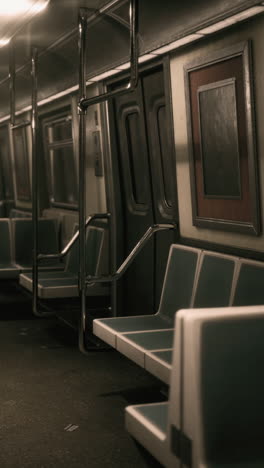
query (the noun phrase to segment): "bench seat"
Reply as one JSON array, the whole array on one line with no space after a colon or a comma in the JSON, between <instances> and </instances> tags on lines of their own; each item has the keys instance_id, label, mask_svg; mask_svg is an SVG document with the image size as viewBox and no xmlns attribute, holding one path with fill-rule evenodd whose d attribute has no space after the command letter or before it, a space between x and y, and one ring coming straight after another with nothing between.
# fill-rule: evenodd
<instances>
[{"instance_id":1,"label":"bench seat","mask_svg":"<svg viewBox=\"0 0 264 468\"><path fill-rule=\"evenodd\" d=\"M168 403L156 403L128 406L125 411L126 428L135 439L140 443L166 468L178 468L185 466L212 468L259 468L264 465L263 427L264 421L264 381L262 369L264 360L264 306L234 307L179 310L175 317L175 330L169 399Z\"/></svg>"},{"instance_id":2,"label":"bench seat","mask_svg":"<svg viewBox=\"0 0 264 468\"><path fill-rule=\"evenodd\" d=\"M63 275L64 271L60 272L41 272L38 276L38 294L39 298L46 299L62 298L71 297L76 297L79 295L78 280L78 276L65 272L67 274ZM93 285L87 289L87 296L96 296L105 295L108 291L108 286L104 287L104 285ZM33 286L32 273L27 273L29 274L22 273L19 278L20 280L20 284L27 289L32 292L33 290Z\"/></svg>"},{"instance_id":3,"label":"bench seat","mask_svg":"<svg viewBox=\"0 0 264 468\"><path fill-rule=\"evenodd\" d=\"M102 339L165 383L169 385L172 360L173 323L171 318L176 311L182 308L182 303L185 307L215 307L242 306L264 304L264 263L219 253L196 249L189 249L175 244L171 246L162 292L159 310L155 315L147 316L119 317L93 320L93 333Z\"/></svg>"},{"instance_id":4,"label":"bench seat","mask_svg":"<svg viewBox=\"0 0 264 468\"><path fill-rule=\"evenodd\" d=\"M166 439L168 420L168 402L163 402L157 403L130 406L126 408L126 429L132 434L135 439L139 440L144 447L161 463L164 463L165 456L164 443ZM142 426L148 428L143 435ZM145 441L141 441L143 437Z\"/></svg>"},{"instance_id":5,"label":"bench seat","mask_svg":"<svg viewBox=\"0 0 264 468\"><path fill-rule=\"evenodd\" d=\"M147 351L154 350L167 349L172 348L173 344L174 330L175 329L171 328L166 330L153 330L145 332L128 333L122 334L117 337L117 350L135 362L140 366L145 367L145 356Z\"/></svg>"},{"instance_id":6,"label":"bench seat","mask_svg":"<svg viewBox=\"0 0 264 468\"><path fill-rule=\"evenodd\" d=\"M172 347L174 331L172 317L174 312L181 308L184 303L186 308L191 306L200 307L229 306L238 260L236 257L207 251L189 250L184 246L173 245L170 252L161 299L159 311L148 321L143 317L99 319L94 321L94 333L127 357L148 370L161 380L168 384L171 364L154 353L164 350L169 351ZM182 264L189 256L189 262L185 264L185 271L183 272ZM189 298L185 296L188 290ZM168 352L166 356L171 356Z\"/></svg>"},{"instance_id":7,"label":"bench seat","mask_svg":"<svg viewBox=\"0 0 264 468\"><path fill-rule=\"evenodd\" d=\"M38 297L42 299L49 299L73 297L77 297L79 294L78 280L79 258L79 244L77 240L72 246L67 256L65 267L63 271L40 271L38 275ZM101 254L104 235L104 230L101 228L89 226L87 230L86 241L87 260L86 265L87 274L94 276L97 272ZM87 296L105 296L109 294L109 286L102 284L95 284L87 287ZM32 293L33 289L32 273L23 272L19 278L20 284ZM77 226L75 226L73 234L76 232Z\"/></svg>"},{"instance_id":8,"label":"bench seat","mask_svg":"<svg viewBox=\"0 0 264 468\"><path fill-rule=\"evenodd\" d=\"M133 316L125 317L115 317L103 319L93 320L93 331L95 335L99 336L107 343L111 346L115 348L117 347L117 338L119 335L128 331L133 332L139 332L141 331L166 329L170 326L170 322L160 315L156 314L154 315Z\"/></svg>"},{"instance_id":9,"label":"bench seat","mask_svg":"<svg viewBox=\"0 0 264 468\"><path fill-rule=\"evenodd\" d=\"M124 333L154 330L167 329L173 327L174 316L175 310L185 307L189 307L192 299L193 288L198 268L201 251L200 249L174 244L170 249L158 313L138 316L105 318L106 319L97 319L93 321L93 331L95 335L106 342L113 347L117 347L117 341Z\"/></svg>"},{"instance_id":10,"label":"bench seat","mask_svg":"<svg viewBox=\"0 0 264 468\"><path fill-rule=\"evenodd\" d=\"M145 354L145 369L150 373L168 385L170 381L170 375L172 367L172 363L173 349L168 349L160 351L147 351Z\"/></svg>"}]
</instances>

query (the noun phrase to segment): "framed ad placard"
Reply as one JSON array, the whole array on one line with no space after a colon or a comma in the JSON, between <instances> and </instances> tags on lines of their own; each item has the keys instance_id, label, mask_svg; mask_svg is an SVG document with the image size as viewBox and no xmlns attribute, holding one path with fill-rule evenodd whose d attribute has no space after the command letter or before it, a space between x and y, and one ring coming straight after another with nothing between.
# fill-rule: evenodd
<instances>
[{"instance_id":1,"label":"framed ad placard","mask_svg":"<svg viewBox=\"0 0 264 468\"><path fill-rule=\"evenodd\" d=\"M200 227L237 231L257 235L260 231L258 198L258 187L252 81L250 42L247 41L186 65L185 70L185 83L187 110L188 144L189 148L192 201L193 224Z\"/></svg>"}]
</instances>

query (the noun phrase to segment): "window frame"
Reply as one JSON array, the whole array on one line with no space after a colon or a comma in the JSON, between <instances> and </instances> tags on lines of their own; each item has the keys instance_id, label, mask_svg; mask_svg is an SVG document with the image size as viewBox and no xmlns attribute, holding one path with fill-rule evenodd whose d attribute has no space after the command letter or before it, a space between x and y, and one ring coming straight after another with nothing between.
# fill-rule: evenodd
<instances>
[{"instance_id":1,"label":"window frame","mask_svg":"<svg viewBox=\"0 0 264 468\"><path fill-rule=\"evenodd\" d=\"M75 152L73 129L73 118L71 108L64 108L66 109L56 111L51 115L47 117L43 117L42 122L42 130L44 146L45 157L47 165L48 181L48 189L50 205L55 208L63 208L73 210L78 210L78 199L76 199L76 203L71 203L56 201L55 198L55 180L54 167L51 156L51 151L53 150L71 147L73 156L74 176L76 187L78 187L78 170ZM70 119L71 123L72 137L64 140L58 140L50 142L47 135L48 129L51 125L61 122L64 122Z\"/></svg>"}]
</instances>

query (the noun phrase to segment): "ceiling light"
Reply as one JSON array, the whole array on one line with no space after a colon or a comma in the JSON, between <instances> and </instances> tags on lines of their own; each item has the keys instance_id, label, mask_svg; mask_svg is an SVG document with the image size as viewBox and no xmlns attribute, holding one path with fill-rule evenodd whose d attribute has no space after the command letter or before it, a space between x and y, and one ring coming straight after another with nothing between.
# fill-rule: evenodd
<instances>
[{"instance_id":1,"label":"ceiling light","mask_svg":"<svg viewBox=\"0 0 264 468\"><path fill-rule=\"evenodd\" d=\"M38 1L38 2L31 0L10 0L5 2L1 2L0 7L0 15L3 16L15 16L23 14L32 13L37 13L45 9L48 3L47 1Z\"/></svg>"},{"instance_id":2,"label":"ceiling light","mask_svg":"<svg viewBox=\"0 0 264 468\"><path fill-rule=\"evenodd\" d=\"M2 38L4 39L0 39L0 47L7 45L10 41L10 39L8 38L6 39Z\"/></svg>"},{"instance_id":3,"label":"ceiling light","mask_svg":"<svg viewBox=\"0 0 264 468\"><path fill-rule=\"evenodd\" d=\"M0 0L0 29L1 33L0 40L0 47L2 47L9 43L12 37L16 35L19 30L26 24L36 15L40 13L47 7L50 0Z\"/></svg>"},{"instance_id":4,"label":"ceiling light","mask_svg":"<svg viewBox=\"0 0 264 468\"><path fill-rule=\"evenodd\" d=\"M38 3L35 3L32 7L30 11L34 14L40 13L41 12L46 9L47 6L49 2L49 0L45 1L42 1Z\"/></svg>"},{"instance_id":5,"label":"ceiling light","mask_svg":"<svg viewBox=\"0 0 264 468\"><path fill-rule=\"evenodd\" d=\"M112 69L110 70L105 72L90 79L91 82L96 82L101 81L120 72L120 70L116 69Z\"/></svg>"},{"instance_id":6,"label":"ceiling light","mask_svg":"<svg viewBox=\"0 0 264 468\"><path fill-rule=\"evenodd\" d=\"M200 38L202 34L192 34L177 40L167 45L153 51L153 54L163 54L175 49L176 49L184 45L192 42Z\"/></svg>"}]
</instances>

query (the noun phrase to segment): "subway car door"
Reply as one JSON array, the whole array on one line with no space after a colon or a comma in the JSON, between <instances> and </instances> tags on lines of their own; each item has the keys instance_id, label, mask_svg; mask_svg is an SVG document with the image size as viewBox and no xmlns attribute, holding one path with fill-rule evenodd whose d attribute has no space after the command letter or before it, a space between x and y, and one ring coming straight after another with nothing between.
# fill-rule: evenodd
<instances>
[{"instance_id":1,"label":"subway car door","mask_svg":"<svg viewBox=\"0 0 264 468\"><path fill-rule=\"evenodd\" d=\"M116 196L117 244L117 264L118 266L135 246L149 227L156 223L170 223L177 222L175 171L173 152L172 132L168 109L167 98L165 91L163 65L146 69L141 73L137 89L133 92L113 99L110 114L112 142L112 153L114 172L114 184ZM145 246L126 272L122 281L117 286L117 314L132 315L152 313L156 311L159 303L162 284L170 245L176 238L175 232L165 231L154 235ZM115 88L123 83L115 83Z\"/></svg>"}]
</instances>

